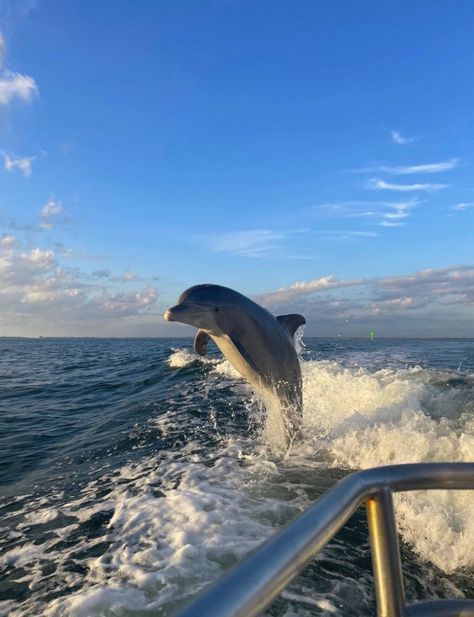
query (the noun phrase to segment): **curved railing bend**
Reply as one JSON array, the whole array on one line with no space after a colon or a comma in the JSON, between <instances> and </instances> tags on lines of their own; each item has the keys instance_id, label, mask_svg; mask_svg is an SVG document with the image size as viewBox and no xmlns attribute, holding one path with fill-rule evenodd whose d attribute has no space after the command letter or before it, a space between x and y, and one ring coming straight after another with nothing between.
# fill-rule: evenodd
<instances>
[{"instance_id":1,"label":"curved railing bend","mask_svg":"<svg viewBox=\"0 0 474 617\"><path fill-rule=\"evenodd\" d=\"M474 600L446 600L423 602L405 606L399 551L392 497L392 492L432 489L474 489L474 463L428 463L397 465L374 468L350 474L325 493L307 510L259 547L227 573L215 584L202 592L191 604L179 613L178 617L258 617L312 559L316 556L362 504L366 503L373 562L378 617L474 617Z\"/></svg>"}]
</instances>

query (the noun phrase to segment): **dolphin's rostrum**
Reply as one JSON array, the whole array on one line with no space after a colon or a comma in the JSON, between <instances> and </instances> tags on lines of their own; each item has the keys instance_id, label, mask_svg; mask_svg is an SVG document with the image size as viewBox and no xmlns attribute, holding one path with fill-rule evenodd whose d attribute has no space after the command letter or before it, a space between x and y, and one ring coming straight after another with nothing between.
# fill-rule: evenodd
<instances>
[{"instance_id":1,"label":"dolphin's rostrum","mask_svg":"<svg viewBox=\"0 0 474 617\"><path fill-rule=\"evenodd\" d=\"M201 355L205 355L209 337L213 340L232 365L243 377L249 381L259 395L268 403L269 397L276 397L284 412L287 437L291 439L297 430L302 412L302 383L300 366L295 348L293 337L297 329L305 323L305 318L297 313L275 317L268 311L245 296L229 288L212 284L202 284L191 287L181 294L177 305L167 310L164 314L165 320L181 322L198 328L194 343L195 351Z\"/></svg>"}]
</instances>

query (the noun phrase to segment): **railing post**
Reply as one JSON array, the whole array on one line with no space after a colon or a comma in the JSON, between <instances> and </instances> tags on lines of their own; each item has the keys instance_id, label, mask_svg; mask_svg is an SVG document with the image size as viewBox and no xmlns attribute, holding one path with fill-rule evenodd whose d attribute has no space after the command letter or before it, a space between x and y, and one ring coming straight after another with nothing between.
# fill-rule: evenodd
<instances>
[{"instance_id":1,"label":"railing post","mask_svg":"<svg viewBox=\"0 0 474 617\"><path fill-rule=\"evenodd\" d=\"M385 488L366 500L366 506L371 545L378 617L403 617L405 613L404 595L400 556L393 505L392 493L389 488Z\"/></svg>"}]
</instances>

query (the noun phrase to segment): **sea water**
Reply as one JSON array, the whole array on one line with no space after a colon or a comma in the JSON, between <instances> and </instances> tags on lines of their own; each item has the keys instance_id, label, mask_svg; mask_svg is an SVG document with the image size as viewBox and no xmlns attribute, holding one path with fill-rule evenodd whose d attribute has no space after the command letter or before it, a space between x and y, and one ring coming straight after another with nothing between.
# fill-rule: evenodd
<instances>
[{"instance_id":1,"label":"sea water","mask_svg":"<svg viewBox=\"0 0 474 617\"><path fill-rule=\"evenodd\" d=\"M429 461L474 461L474 340L380 340L306 339L300 349L304 388L303 439L286 449L272 438L272 423L245 383L213 347L206 359L194 355L191 339L0 339L0 616L169 616L200 590L309 505L349 471L384 464ZM467 491L431 491L395 495L407 599L474 596L474 495ZM375 615L373 581L365 515L362 508L268 610L273 617Z\"/></svg>"}]
</instances>

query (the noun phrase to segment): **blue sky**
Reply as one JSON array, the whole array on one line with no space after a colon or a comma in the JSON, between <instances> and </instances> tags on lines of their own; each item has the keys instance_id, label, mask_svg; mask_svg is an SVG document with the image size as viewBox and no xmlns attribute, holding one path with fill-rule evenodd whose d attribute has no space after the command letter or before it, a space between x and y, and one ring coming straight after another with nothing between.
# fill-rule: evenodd
<instances>
[{"instance_id":1,"label":"blue sky","mask_svg":"<svg viewBox=\"0 0 474 617\"><path fill-rule=\"evenodd\" d=\"M162 321L161 313L186 287L203 281L227 285L253 297L275 312L304 312L309 336L364 336L373 328L382 336L474 336L474 98L473 6L470 1L316 2L247 2L243 1L155 2L125 0L100 2L4 0L0 9L0 250L0 335L173 335L187 332Z\"/></svg>"}]
</instances>

